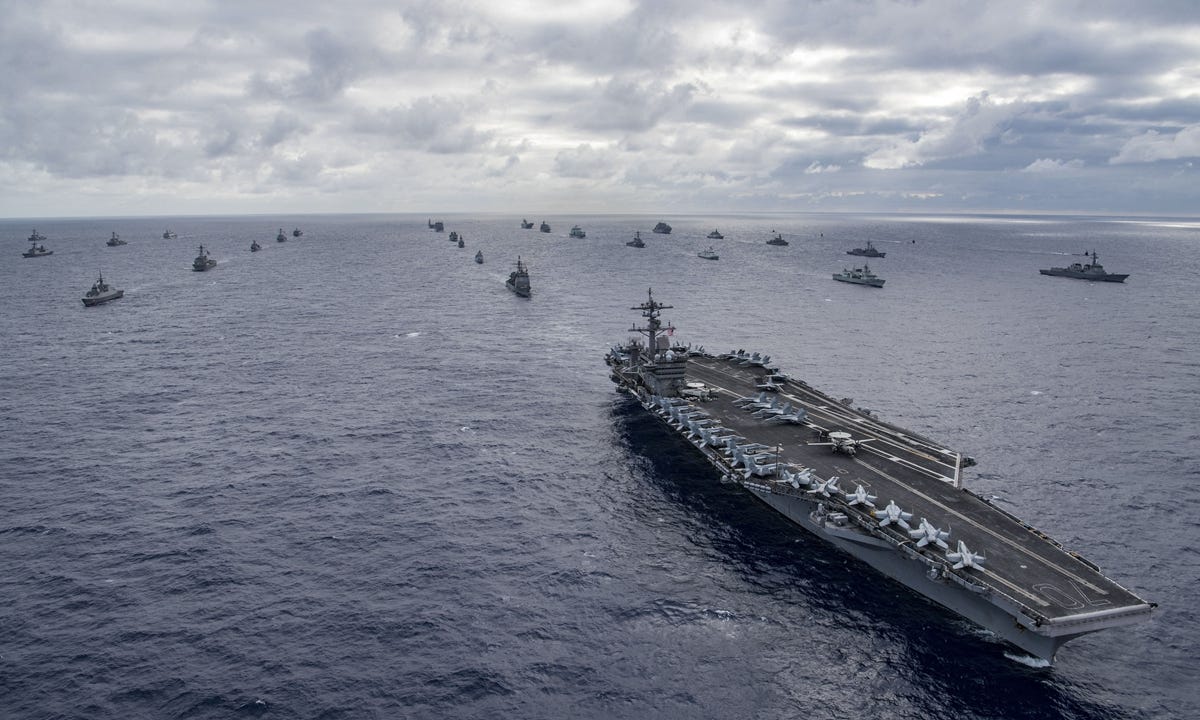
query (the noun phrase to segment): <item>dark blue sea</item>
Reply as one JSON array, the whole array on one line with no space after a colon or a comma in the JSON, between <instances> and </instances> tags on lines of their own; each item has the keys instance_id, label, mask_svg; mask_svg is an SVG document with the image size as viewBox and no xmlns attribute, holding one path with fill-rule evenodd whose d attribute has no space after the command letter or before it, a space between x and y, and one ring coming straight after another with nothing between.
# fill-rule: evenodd
<instances>
[{"instance_id":1,"label":"dark blue sea","mask_svg":"<svg viewBox=\"0 0 1200 720\"><path fill-rule=\"evenodd\" d=\"M269 216L0 221L0 718L1074 718L1200 718L1200 223L1186 220L808 215L690 217L549 216L554 233L520 230L517 216L444 216L446 235L428 230L425 215ZM719 352L740 348L770 353L786 372L977 458L966 483L1101 566L1110 576L1160 606L1150 622L1089 635L1066 645L1048 668L804 533L721 478L685 444L613 390L602 356L625 337L650 286L683 340ZM888 254L870 266L888 281L880 291L831 281L866 239ZM1094 249L1109 271L1131 273L1124 285L1039 276ZM88 309L79 299L100 270L126 297ZM518 255L528 264L535 297L521 300L503 287ZM208 274L189 270L201 242L220 264ZM34 226L54 256L22 259ZM676 227L669 238L648 232L660 218ZM775 229L792 243L783 249L764 245ZM714 263L695 256L712 242L722 257ZM447 241L450 229L465 233L465 250ZM575 222L588 231L585 241L566 237ZM625 247L636 229L649 247ZM114 230L129 244L104 246Z\"/></svg>"}]
</instances>

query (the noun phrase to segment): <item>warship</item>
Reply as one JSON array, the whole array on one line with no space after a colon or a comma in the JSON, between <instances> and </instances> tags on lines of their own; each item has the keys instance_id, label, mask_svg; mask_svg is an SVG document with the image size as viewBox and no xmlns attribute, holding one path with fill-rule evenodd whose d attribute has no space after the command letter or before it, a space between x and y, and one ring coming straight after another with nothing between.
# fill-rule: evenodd
<instances>
[{"instance_id":1,"label":"warship","mask_svg":"<svg viewBox=\"0 0 1200 720\"><path fill-rule=\"evenodd\" d=\"M661 321L661 312L672 307L656 301L651 291L646 302L632 308L646 320L629 341L611 348L605 357L613 383L700 452L726 481L733 482L807 532L1026 652L1052 663L1061 645L1085 634L1147 620L1156 606L1107 577L1097 566L962 484L962 471L976 462L943 444L884 421L846 400L840 401L779 370L768 355L740 350L716 355L670 342L675 328Z\"/></svg>"},{"instance_id":2,"label":"warship","mask_svg":"<svg viewBox=\"0 0 1200 720\"><path fill-rule=\"evenodd\" d=\"M115 231L113 231L111 237L106 242L106 246L113 247L127 244L127 241L121 239Z\"/></svg>"},{"instance_id":3,"label":"warship","mask_svg":"<svg viewBox=\"0 0 1200 720\"><path fill-rule=\"evenodd\" d=\"M294 228L292 232L292 236L295 237L300 237L304 234L302 230L298 228Z\"/></svg>"},{"instance_id":4,"label":"warship","mask_svg":"<svg viewBox=\"0 0 1200 720\"><path fill-rule=\"evenodd\" d=\"M856 248L845 252L849 255L877 258L883 258L886 256L886 252L881 252L876 249L871 241L867 241L865 248Z\"/></svg>"},{"instance_id":5,"label":"warship","mask_svg":"<svg viewBox=\"0 0 1200 720\"><path fill-rule=\"evenodd\" d=\"M724 236L716 229L715 229L706 236L709 239L718 239L716 240L724 239Z\"/></svg>"},{"instance_id":6,"label":"warship","mask_svg":"<svg viewBox=\"0 0 1200 720\"><path fill-rule=\"evenodd\" d=\"M164 239L177 239L177 234L169 229L168 229L163 232L162 237Z\"/></svg>"},{"instance_id":7,"label":"warship","mask_svg":"<svg viewBox=\"0 0 1200 720\"><path fill-rule=\"evenodd\" d=\"M719 260L719 255L711 245L710 247L698 253L698 257L705 259L712 260Z\"/></svg>"},{"instance_id":8,"label":"warship","mask_svg":"<svg viewBox=\"0 0 1200 720\"><path fill-rule=\"evenodd\" d=\"M540 232L545 233L551 233L551 227L546 221L542 221L539 227Z\"/></svg>"},{"instance_id":9,"label":"warship","mask_svg":"<svg viewBox=\"0 0 1200 720\"><path fill-rule=\"evenodd\" d=\"M210 254L204 249L203 245L199 245L199 255L194 259L192 267L193 271L200 272L208 271L217 265L217 261L211 258Z\"/></svg>"},{"instance_id":10,"label":"warship","mask_svg":"<svg viewBox=\"0 0 1200 720\"><path fill-rule=\"evenodd\" d=\"M104 281L101 271L99 278L85 294L82 300L84 306L89 307L97 305L123 297L123 290L113 288Z\"/></svg>"},{"instance_id":11,"label":"warship","mask_svg":"<svg viewBox=\"0 0 1200 720\"><path fill-rule=\"evenodd\" d=\"M672 232L672 228L669 224L660 221L656 224L652 230L652 232L659 234L669 234Z\"/></svg>"},{"instance_id":12,"label":"warship","mask_svg":"<svg viewBox=\"0 0 1200 720\"><path fill-rule=\"evenodd\" d=\"M484 259L483 255L482 250L478 250L474 257L474 261L478 264L484 264Z\"/></svg>"},{"instance_id":13,"label":"warship","mask_svg":"<svg viewBox=\"0 0 1200 720\"><path fill-rule=\"evenodd\" d=\"M451 231L449 235L449 240L452 242L457 242L459 239L459 234L455 231Z\"/></svg>"},{"instance_id":14,"label":"warship","mask_svg":"<svg viewBox=\"0 0 1200 720\"><path fill-rule=\"evenodd\" d=\"M1091 262L1086 264L1077 262L1067 267L1055 267L1039 270L1040 274L1054 276L1060 276L1081 279L1110 282L1118 282L1123 283L1129 274L1121 274L1107 273L1098 261L1098 257L1094 249L1090 254Z\"/></svg>"},{"instance_id":15,"label":"warship","mask_svg":"<svg viewBox=\"0 0 1200 720\"><path fill-rule=\"evenodd\" d=\"M645 248L645 243L640 237L640 231L635 231L635 237L631 240L626 242L627 246L638 248Z\"/></svg>"},{"instance_id":16,"label":"warship","mask_svg":"<svg viewBox=\"0 0 1200 720\"><path fill-rule=\"evenodd\" d=\"M832 278L837 281L855 284L859 284L879 288L883 286L886 280L880 277L871 271L868 264L865 262L862 268L845 269L840 273L833 273Z\"/></svg>"},{"instance_id":17,"label":"warship","mask_svg":"<svg viewBox=\"0 0 1200 720\"><path fill-rule=\"evenodd\" d=\"M569 234L570 237L580 239L586 238L586 233L580 226L576 225L572 227L572 228Z\"/></svg>"},{"instance_id":18,"label":"warship","mask_svg":"<svg viewBox=\"0 0 1200 720\"><path fill-rule=\"evenodd\" d=\"M284 232L282 228L279 228L278 233L276 239L278 243L282 243L287 241L287 236Z\"/></svg>"},{"instance_id":19,"label":"warship","mask_svg":"<svg viewBox=\"0 0 1200 720\"><path fill-rule=\"evenodd\" d=\"M54 254L52 250L47 250L43 243L46 237L34 229L28 239L31 243L30 249L21 255L25 258L30 258L46 256Z\"/></svg>"},{"instance_id":20,"label":"warship","mask_svg":"<svg viewBox=\"0 0 1200 720\"><path fill-rule=\"evenodd\" d=\"M773 237L766 242L766 244L776 246L785 246L789 245L788 241L782 238L782 233L776 233Z\"/></svg>"},{"instance_id":21,"label":"warship","mask_svg":"<svg viewBox=\"0 0 1200 720\"><path fill-rule=\"evenodd\" d=\"M261 245L255 240L253 240L249 250L252 252L257 252L262 249Z\"/></svg>"},{"instance_id":22,"label":"warship","mask_svg":"<svg viewBox=\"0 0 1200 720\"><path fill-rule=\"evenodd\" d=\"M431 219L427 221L428 227L436 232L444 232L444 221L432 221Z\"/></svg>"},{"instance_id":23,"label":"warship","mask_svg":"<svg viewBox=\"0 0 1200 720\"><path fill-rule=\"evenodd\" d=\"M531 289L527 269L519 256L516 265L516 270L512 272L506 282L506 287L519 296L527 298L531 297Z\"/></svg>"},{"instance_id":24,"label":"warship","mask_svg":"<svg viewBox=\"0 0 1200 720\"><path fill-rule=\"evenodd\" d=\"M521 229L531 229L534 227L534 223L523 218L521 222Z\"/></svg>"}]
</instances>

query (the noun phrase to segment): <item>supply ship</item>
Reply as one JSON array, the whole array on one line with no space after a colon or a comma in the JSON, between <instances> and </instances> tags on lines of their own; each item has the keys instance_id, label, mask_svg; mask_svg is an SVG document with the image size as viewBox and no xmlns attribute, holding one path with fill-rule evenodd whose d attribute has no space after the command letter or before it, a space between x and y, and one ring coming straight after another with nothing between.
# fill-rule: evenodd
<instances>
[{"instance_id":1,"label":"supply ship","mask_svg":"<svg viewBox=\"0 0 1200 720\"><path fill-rule=\"evenodd\" d=\"M612 347L606 357L614 383L694 446L724 476L810 533L1028 653L1052 662L1061 645L1084 634L1148 620L1155 606L1105 576L1098 567L985 498L963 487L962 470L976 462L937 442L884 421L846 401L837 400L774 367L769 355L739 350L718 355L670 343L674 328L661 322L661 312L672 307L656 301L650 291L647 301L636 307L646 322L627 343Z\"/></svg>"}]
</instances>

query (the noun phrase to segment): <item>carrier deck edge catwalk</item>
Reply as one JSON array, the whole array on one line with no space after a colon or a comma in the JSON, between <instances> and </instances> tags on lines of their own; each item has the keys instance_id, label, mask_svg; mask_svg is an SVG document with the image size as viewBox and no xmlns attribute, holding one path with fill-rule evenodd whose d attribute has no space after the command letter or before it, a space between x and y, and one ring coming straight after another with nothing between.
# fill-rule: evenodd
<instances>
[{"instance_id":1,"label":"carrier deck edge catwalk","mask_svg":"<svg viewBox=\"0 0 1200 720\"><path fill-rule=\"evenodd\" d=\"M632 309L641 311L646 326L629 329L643 336L611 349L606 358L614 382L698 449L724 476L811 533L1021 649L1052 662L1061 645L1084 634L1148 620L1154 606L1104 575L1099 568L1023 521L962 486L961 469L975 463L936 442L883 421L824 394L774 368L769 357L737 350L719 356L671 344L667 335L675 329L661 324L660 311L673 307L656 302L651 291L646 302Z\"/></svg>"}]
</instances>

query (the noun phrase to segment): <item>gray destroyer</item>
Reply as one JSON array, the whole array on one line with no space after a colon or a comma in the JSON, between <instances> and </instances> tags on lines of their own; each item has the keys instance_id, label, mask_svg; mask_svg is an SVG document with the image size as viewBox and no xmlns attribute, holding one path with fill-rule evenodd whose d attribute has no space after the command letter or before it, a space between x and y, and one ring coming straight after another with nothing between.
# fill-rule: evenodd
<instances>
[{"instance_id":1,"label":"gray destroyer","mask_svg":"<svg viewBox=\"0 0 1200 720\"><path fill-rule=\"evenodd\" d=\"M723 476L810 533L1027 652L1050 661L1065 642L1088 633L1145 621L1156 607L1104 575L1099 568L996 505L962 486L962 469L976 463L944 445L878 419L777 370L768 356L739 350L719 355L671 344L660 314L671 306L656 302L652 294L638 307L646 323L630 329L640 335L611 348L606 358L614 383L696 448Z\"/></svg>"},{"instance_id":2,"label":"gray destroyer","mask_svg":"<svg viewBox=\"0 0 1200 720\"><path fill-rule=\"evenodd\" d=\"M1123 283L1129 274L1108 273L1098 261L1098 257L1094 249L1089 255L1091 259L1091 263L1074 263L1067 267L1056 267L1038 270L1043 275L1068 277L1072 278L1108 282L1116 282Z\"/></svg>"},{"instance_id":3,"label":"gray destroyer","mask_svg":"<svg viewBox=\"0 0 1200 720\"><path fill-rule=\"evenodd\" d=\"M53 250L47 250L44 243L47 237L37 232L35 228L28 240L32 243L30 249L21 255L25 258L30 258L48 256L53 254Z\"/></svg>"}]
</instances>

